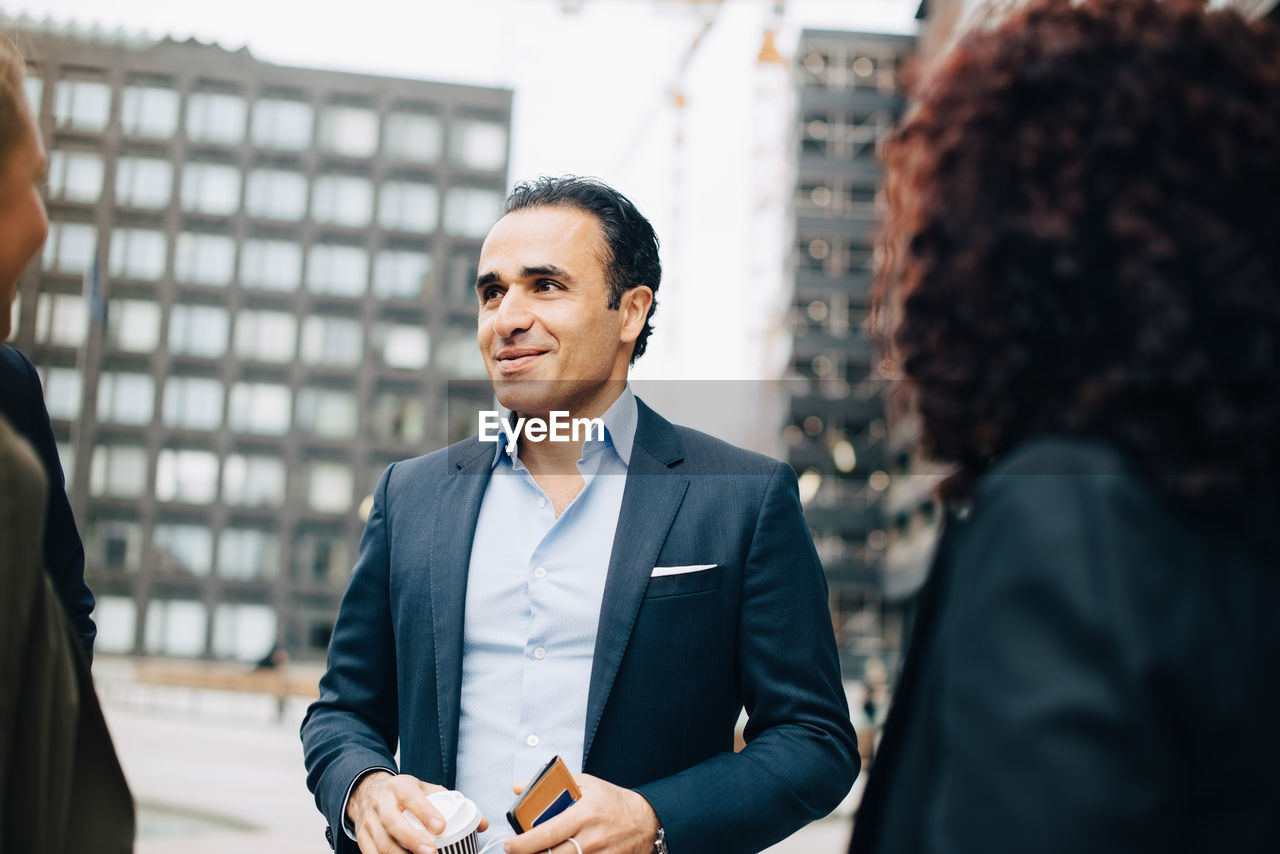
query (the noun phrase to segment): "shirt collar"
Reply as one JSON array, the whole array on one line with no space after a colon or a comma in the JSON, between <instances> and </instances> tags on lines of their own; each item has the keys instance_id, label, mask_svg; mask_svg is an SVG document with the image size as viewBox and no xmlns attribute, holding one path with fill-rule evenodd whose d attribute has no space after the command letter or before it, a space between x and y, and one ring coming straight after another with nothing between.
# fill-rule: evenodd
<instances>
[{"instance_id":1,"label":"shirt collar","mask_svg":"<svg viewBox=\"0 0 1280 854\"><path fill-rule=\"evenodd\" d=\"M638 419L638 408L634 394L627 382L622 392L602 417L605 427L605 439L603 443L594 439L584 442L583 451L583 459L592 454L595 446L612 447L625 465L629 465ZM512 410L504 410L500 441L496 442L495 453L491 462L491 468L495 467L504 456L510 457L514 465L516 458L508 454L505 441L506 431L505 424L514 420Z\"/></svg>"}]
</instances>

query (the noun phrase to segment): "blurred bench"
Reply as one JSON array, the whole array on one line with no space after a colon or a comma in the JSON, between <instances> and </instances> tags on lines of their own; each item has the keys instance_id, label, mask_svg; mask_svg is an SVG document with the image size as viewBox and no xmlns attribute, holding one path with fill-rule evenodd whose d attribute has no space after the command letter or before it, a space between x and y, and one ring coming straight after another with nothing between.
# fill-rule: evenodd
<instances>
[{"instance_id":1,"label":"blurred bench","mask_svg":"<svg viewBox=\"0 0 1280 854\"><path fill-rule=\"evenodd\" d=\"M315 699L318 695L318 678L313 669L295 670L289 666L249 670L243 665L199 661L145 660L136 662L133 672L133 682L143 685L265 695L275 698L277 705L277 718L283 718L286 702L291 698Z\"/></svg>"}]
</instances>

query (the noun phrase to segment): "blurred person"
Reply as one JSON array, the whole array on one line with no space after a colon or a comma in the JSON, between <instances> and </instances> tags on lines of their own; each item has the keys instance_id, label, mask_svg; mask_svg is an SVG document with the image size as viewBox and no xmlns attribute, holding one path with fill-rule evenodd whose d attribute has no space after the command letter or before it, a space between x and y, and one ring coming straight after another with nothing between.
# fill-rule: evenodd
<instances>
[{"instance_id":1,"label":"blurred person","mask_svg":"<svg viewBox=\"0 0 1280 854\"><path fill-rule=\"evenodd\" d=\"M502 820L516 790L552 756L561 755L583 790L580 802L503 845L511 854L760 850L833 809L854 783L859 761L841 681L824 576L802 515L795 475L788 466L666 421L634 396L626 382L630 365L646 348L661 269L653 228L628 199L596 180L567 177L518 185L482 246L477 280L479 344L495 394L508 415L546 419L554 411L603 420L602 434L563 441L468 441L388 468L379 482L353 574L334 628L321 694L302 725L309 784L340 852L430 852L430 840L400 814L406 807L430 827L441 819L424 795L445 786L473 799L490 822ZM745 749L734 754L735 724L746 706Z\"/></svg>"},{"instance_id":2,"label":"blurred person","mask_svg":"<svg viewBox=\"0 0 1280 854\"><path fill-rule=\"evenodd\" d=\"M915 86L915 105L885 148L888 207L873 318L924 428L926 450L955 467L941 491L949 512L849 850L853 852L1280 852L1280 573L1276 478L1280 459L1280 44L1274 30L1191 0L1037 0L962 38Z\"/></svg>"},{"instance_id":3,"label":"blurred person","mask_svg":"<svg viewBox=\"0 0 1280 854\"><path fill-rule=\"evenodd\" d=\"M132 800L98 704L87 661L71 629L46 572L46 477L30 444L9 427L7 406L0 423L0 654L0 851L54 854L88 851L115 853L132 851L135 830ZM23 91L24 61L12 43L0 34L0 321L0 337L7 337L17 278L45 240L47 221L37 186L46 168L45 153Z\"/></svg>"}]
</instances>

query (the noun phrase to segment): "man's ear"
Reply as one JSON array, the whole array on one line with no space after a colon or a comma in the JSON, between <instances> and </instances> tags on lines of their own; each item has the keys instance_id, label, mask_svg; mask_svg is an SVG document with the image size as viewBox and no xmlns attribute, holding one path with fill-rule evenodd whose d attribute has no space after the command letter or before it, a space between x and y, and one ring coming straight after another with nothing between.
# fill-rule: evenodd
<instances>
[{"instance_id":1,"label":"man's ear","mask_svg":"<svg viewBox=\"0 0 1280 854\"><path fill-rule=\"evenodd\" d=\"M643 329L654 299L653 290L647 286L636 286L623 292L620 302L619 309L622 316L622 328L620 334L620 341L624 343L634 343Z\"/></svg>"}]
</instances>

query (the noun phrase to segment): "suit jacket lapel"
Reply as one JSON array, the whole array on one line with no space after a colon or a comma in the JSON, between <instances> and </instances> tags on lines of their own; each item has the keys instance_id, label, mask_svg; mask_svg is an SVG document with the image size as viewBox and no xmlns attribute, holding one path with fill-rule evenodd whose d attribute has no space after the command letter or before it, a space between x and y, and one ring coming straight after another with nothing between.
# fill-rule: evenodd
<instances>
[{"instance_id":1,"label":"suit jacket lapel","mask_svg":"<svg viewBox=\"0 0 1280 854\"><path fill-rule=\"evenodd\" d=\"M466 585L473 540L483 496L491 475L493 446L476 441L448 453L447 470L439 489L433 518L432 545L428 577L431 593L431 621L434 644L440 747L444 778L441 782L449 789L455 784L457 747L459 728Z\"/></svg>"},{"instance_id":2,"label":"suit jacket lapel","mask_svg":"<svg viewBox=\"0 0 1280 854\"><path fill-rule=\"evenodd\" d=\"M683 461L683 451L678 435L672 426L637 399L638 421L601 607L589 689L583 755L584 768L601 718L620 665L653 568L688 486L688 477L675 468Z\"/></svg>"}]
</instances>

